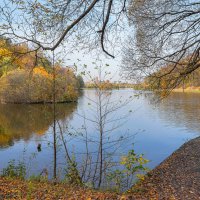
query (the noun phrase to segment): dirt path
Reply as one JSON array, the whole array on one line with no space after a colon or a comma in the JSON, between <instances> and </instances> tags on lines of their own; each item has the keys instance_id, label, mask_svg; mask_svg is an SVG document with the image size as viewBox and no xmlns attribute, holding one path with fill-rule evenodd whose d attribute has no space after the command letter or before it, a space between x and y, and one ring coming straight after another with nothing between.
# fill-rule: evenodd
<instances>
[{"instance_id":1,"label":"dirt path","mask_svg":"<svg viewBox=\"0 0 200 200\"><path fill-rule=\"evenodd\" d=\"M157 167L149 173L149 177L147 178L141 183L137 185L130 190L130 195L131 193L133 199L165 199L196 200L200 199L200 136L188 142L183 145Z\"/></svg>"}]
</instances>

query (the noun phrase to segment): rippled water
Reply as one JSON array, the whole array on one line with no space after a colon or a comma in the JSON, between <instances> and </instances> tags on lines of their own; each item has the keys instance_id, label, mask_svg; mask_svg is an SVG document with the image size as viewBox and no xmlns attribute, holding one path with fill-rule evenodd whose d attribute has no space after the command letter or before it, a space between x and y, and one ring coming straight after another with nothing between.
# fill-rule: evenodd
<instances>
[{"instance_id":1,"label":"rippled water","mask_svg":"<svg viewBox=\"0 0 200 200\"><path fill-rule=\"evenodd\" d=\"M134 148L137 153L143 153L146 158L150 160L149 167L153 168L161 162L175 150L181 146L186 141L200 135L200 94L184 93L174 93L162 102L156 105L150 102L149 93L144 93L138 98L137 96L128 104L111 115L113 117L122 116L132 110L133 112L126 118L122 119L123 125L111 133L109 137L116 140L122 136L129 138L123 140L120 144L116 144L112 147L111 143L105 143L105 149L109 147L117 149L114 159L118 159L121 155L129 150ZM46 167L51 175L53 166L53 151L52 144L53 140L52 129L53 120L52 105L22 105L0 104L0 170L7 166L8 162L13 159L18 160L25 160L29 175L33 173L39 173ZM94 90L85 90L83 96L80 97L78 103L62 104L57 105L57 109L56 118L64 132L64 134L70 153L74 155L77 161L81 163L86 152L85 144L83 134L83 125L87 124L87 135L95 141L98 139L98 134L93 122L86 120L84 123L83 115L90 119L94 119L94 113L91 109L90 100L96 99ZM136 93L132 90L126 88L121 90L114 90L112 98L116 100L121 96L125 99ZM65 166L65 158L62 143L58 141L59 146L58 149L58 171ZM89 151L94 154L97 152L97 145L94 141L89 144ZM42 144L40 153L37 148L38 144ZM59 136L59 129L57 126L57 133Z\"/></svg>"}]
</instances>

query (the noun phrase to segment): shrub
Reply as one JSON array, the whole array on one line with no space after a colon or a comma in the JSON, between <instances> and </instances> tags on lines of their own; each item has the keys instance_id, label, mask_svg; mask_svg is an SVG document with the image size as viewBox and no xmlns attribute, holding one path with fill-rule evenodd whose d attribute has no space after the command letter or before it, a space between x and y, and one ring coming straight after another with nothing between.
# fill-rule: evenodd
<instances>
[{"instance_id":1,"label":"shrub","mask_svg":"<svg viewBox=\"0 0 200 200\"><path fill-rule=\"evenodd\" d=\"M2 176L11 177L16 177L21 179L25 179L26 173L26 168L24 163L23 162L19 162L17 165L15 162L15 160L11 160L8 164L9 165L5 168L3 168L2 172Z\"/></svg>"},{"instance_id":2,"label":"shrub","mask_svg":"<svg viewBox=\"0 0 200 200\"><path fill-rule=\"evenodd\" d=\"M16 103L44 103L53 101L53 78L52 74L47 72L43 67L37 67L31 72L24 69L16 69L9 72L5 75L0 78L0 86L1 84L0 93L0 97L1 101L5 102ZM56 101L59 102L76 101L78 97L77 86L77 82L76 78L72 72L66 69L57 66L56 71L56 78L55 82L56 86L55 90L56 96Z\"/></svg>"},{"instance_id":3,"label":"shrub","mask_svg":"<svg viewBox=\"0 0 200 200\"><path fill-rule=\"evenodd\" d=\"M120 166L117 167L119 168L110 171L107 175L107 179L109 183L110 187L111 185L113 189L119 192L125 188L126 188L130 187L133 183L133 182L137 180L136 178L143 178L143 174L148 171L148 168L144 166L149 162L149 161L143 157L143 154L137 155L134 150L130 150L127 155L122 157L121 159Z\"/></svg>"}]
</instances>

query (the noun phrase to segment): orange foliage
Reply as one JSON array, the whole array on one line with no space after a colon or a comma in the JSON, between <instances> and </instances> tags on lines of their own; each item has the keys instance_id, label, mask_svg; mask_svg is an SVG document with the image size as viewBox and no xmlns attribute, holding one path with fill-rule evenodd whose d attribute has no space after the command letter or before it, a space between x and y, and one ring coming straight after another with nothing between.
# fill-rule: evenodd
<instances>
[{"instance_id":1,"label":"orange foliage","mask_svg":"<svg viewBox=\"0 0 200 200\"><path fill-rule=\"evenodd\" d=\"M41 75L47 78L52 78L53 76L47 72L45 68L41 66L37 66L39 67L35 67L33 70L33 72L35 75L39 74L37 75Z\"/></svg>"},{"instance_id":2,"label":"orange foliage","mask_svg":"<svg viewBox=\"0 0 200 200\"><path fill-rule=\"evenodd\" d=\"M27 44L17 45L13 44L9 41L5 39L0 39L0 83L1 87L0 90L0 101L7 102L52 102L53 71L52 69L51 62L44 56L43 56L42 52L38 52L39 56L37 60L36 59L35 53L31 51ZM71 101L76 101L78 97L77 91L78 85L78 81L74 73L71 69L61 67L58 63L55 67L56 97L56 102ZM37 66L35 66L37 62ZM29 51L29 53L26 52Z\"/></svg>"}]
</instances>

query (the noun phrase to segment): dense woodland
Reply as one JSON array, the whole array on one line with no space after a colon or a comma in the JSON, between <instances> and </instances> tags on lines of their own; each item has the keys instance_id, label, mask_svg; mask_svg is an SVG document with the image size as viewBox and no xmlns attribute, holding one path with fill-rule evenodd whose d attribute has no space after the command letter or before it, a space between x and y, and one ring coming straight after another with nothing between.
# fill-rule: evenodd
<instances>
[{"instance_id":1,"label":"dense woodland","mask_svg":"<svg viewBox=\"0 0 200 200\"><path fill-rule=\"evenodd\" d=\"M0 93L0 98L1 102L20 103L44 103L53 101L53 83L54 71L55 73L55 84L56 102L67 102L76 101L78 97L78 91L84 84L83 80L81 76L76 77L75 72L71 69L67 67L62 67L60 64L56 63L53 71L52 64L48 58L44 56L42 51L36 53L31 51L31 50L26 44L22 44L18 45L12 43L11 41L1 37L0 44L0 86L1 84Z\"/></svg>"}]
</instances>

